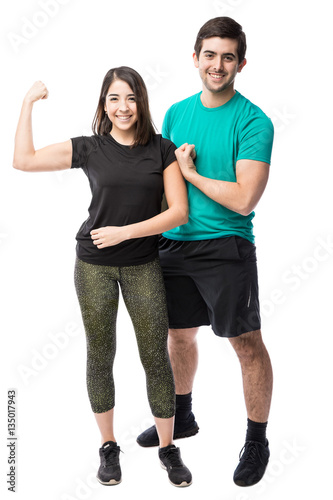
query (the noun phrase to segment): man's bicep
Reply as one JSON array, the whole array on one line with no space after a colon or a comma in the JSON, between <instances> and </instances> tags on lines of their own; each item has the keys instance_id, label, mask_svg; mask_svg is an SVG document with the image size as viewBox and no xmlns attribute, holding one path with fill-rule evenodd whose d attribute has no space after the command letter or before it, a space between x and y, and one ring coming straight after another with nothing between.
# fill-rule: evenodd
<instances>
[{"instance_id":1,"label":"man's bicep","mask_svg":"<svg viewBox=\"0 0 333 500\"><path fill-rule=\"evenodd\" d=\"M236 174L237 182L245 191L252 211L260 199L264 191L268 181L270 165L266 162L251 160L244 160L238 160L236 166Z\"/></svg>"},{"instance_id":2,"label":"man's bicep","mask_svg":"<svg viewBox=\"0 0 333 500\"><path fill-rule=\"evenodd\" d=\"M268 163L260 161L242 159L237 161L236 166L236 174L237 182L247 184L247 185L264 184L266 185L268 180L269 174L269 170L270 166Z\"/></svg>"}]
</instances>

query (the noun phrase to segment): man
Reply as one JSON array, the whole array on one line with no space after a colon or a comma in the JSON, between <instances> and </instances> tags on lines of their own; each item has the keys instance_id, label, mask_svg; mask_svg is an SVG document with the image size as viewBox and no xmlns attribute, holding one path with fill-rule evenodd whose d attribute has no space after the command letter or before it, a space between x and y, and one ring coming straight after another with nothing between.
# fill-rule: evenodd
<instances>
[{"instance_id":1,"label":"man","mask_svg":"<svg viewBox=\"0 0 333 500\"><path fill-rule=\"evenodd\" d=\"M245 67L246 38L240 25L229 17L218 17L207 22L198 33L193 58L203 83L202 92L173 105L167 112L163 125L163 136L173 141L178 147L176 154L183 175L187 182L190 214L188 223L161 235L160 256L166 284L169 315L169 351L175 379L177 405L174 438L187 437L198 433L198 427L191 407L193 382L197 367L198 355L196 337L199 325L210 325L216 335L229 339L240 361L248 420L245 446L234 474L234 482L240 486L249 486L257 483L263 477L269 458L269 451L266 430L271 400L273 378L270 359L261 337L256 260L252 221L255 207L263 194L268 179L273 137L273 127L269 118L258 108L234 89L235 76ZM143 446L154 446L159 443L155 427L151 427L138 437L138 443Z\"/></svg>"}]
</instances>

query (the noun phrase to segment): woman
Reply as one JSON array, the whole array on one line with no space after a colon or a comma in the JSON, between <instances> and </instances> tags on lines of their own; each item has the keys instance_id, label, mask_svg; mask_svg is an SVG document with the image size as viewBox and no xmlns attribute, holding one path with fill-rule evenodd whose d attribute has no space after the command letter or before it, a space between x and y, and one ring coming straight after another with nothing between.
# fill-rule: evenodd
<instances>
[{"instance_id":1,"label":"woman","mask_svg":"<svg viewBox=\"0 0 333 500\"><path fill-rule=\"evenodd\" d=\"M109 70L104 79L93 124L94 137L79 137L34 151L31 118L34 101L48 97L48 92L43 82L36 82L25 96L15 138L14 167L21 170L35 172L82 168L89 179L92 195L88 218L82 225L77 234L77 257L75 269L75 284L83 319L87 340L87 387L91 406L101 433L102 445L99 451L101 462L97 477L102 484L111 485L121 483L121 471L119 461L120 448L117 444L113 428L114 398L113 364L116 347L116 319L118 303L119 285L135 330L141 361L146 375L148 399L155 420L160 442L159 455L162 467L167 469L170 481L177 486L188 486L192 481L190 472L182 462L179 449L172 443L175 407L175 396L173 376L167 350L168 325L164 286L158 258L157 240L160 233L187 222L188 214L186 188L174 154L176 147L155 132L150 115L147 91L141 76L131 68L121 67ZM161 200L164 189L168 208L161 214Z\"/></svg>"}]
</instances>

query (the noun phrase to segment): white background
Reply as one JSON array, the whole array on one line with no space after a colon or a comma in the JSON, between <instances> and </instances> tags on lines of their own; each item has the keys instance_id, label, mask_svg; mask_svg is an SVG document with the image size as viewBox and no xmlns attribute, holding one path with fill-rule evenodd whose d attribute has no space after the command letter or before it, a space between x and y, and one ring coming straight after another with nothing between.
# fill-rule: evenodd
<instances>
[{"instance_id":1,"label":"white background","mask_svg":"<svg viewBox=\"0 0 333 500\"><path fill-rule=\"evenodd\" d=\"M2 76L1 81L1 195L0 248L1 270L1 385L0 424L1 490L11 498L7 488L7 389L17 390L17 499L45 500L159 498L227 500L329 498L332 494L330 483L332 435L332 371L331 367L333 238L332 215L332 165L329 153L332 141L331 18L326 0L225 0L113 1L61 0L19 0L1 3ZM115 367L117 440L124 452L122 456L123 484L110 488L100 486L94 478L98 464L99 435L85 391L85 340L73 283L76 232L86 216L91 193L83 171L33 174L16 171L11 167L15 129L23 97L34 81L40 79L49 87L49 100L36 103L33 118L35 148L90 132L103 76L112 67L129 64L142 74L148 86L153 117L159 131L165 111L173 103L201 90L201 81L192 62L193 45L200 26L210 18L227 14L242 24L248 40L247 65L237 78L236 88L273 118L276 131L269 184L256 212L255 224L264 338L273 362L275 378L274 395L268 430L272 461L261 484L246 490L233 485L232 477L245 436L246 420L239 364L227 340L216 338L208 327L200 331L200 363L194 390L194 411L201 430L196 437L179 442L183 457L193 474L193 486L182 490L169 485L165 471L158 466L157 449L141 449L135 442L136 436L152 422L146 397L144 375L139 361L133 330L122 304L118 322L118 349Z\"/></svg>"}]
</instances>

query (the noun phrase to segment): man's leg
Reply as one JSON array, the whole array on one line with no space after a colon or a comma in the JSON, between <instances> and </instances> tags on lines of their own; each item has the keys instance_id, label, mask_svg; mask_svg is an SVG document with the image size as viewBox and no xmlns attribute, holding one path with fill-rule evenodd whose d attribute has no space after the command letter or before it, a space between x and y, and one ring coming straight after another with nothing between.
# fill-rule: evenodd
<instances>
[{"instance_id":1,"label":"man's leg","mask_svg":"<svg viewBox=\"0 0 333 500\"><path fill-rule=\"evenodd\" d=\"M244 394L248 417L248 426L244 451L241 457L239 465L235 471L234 478L235 483L240 486L250 486L260 481L264 474L269 458L268 442L266 438L266 427L271 403L273 380L272 368L269 356L265 346L263 342L260 330L243 334L238 337L229 339L240 361L242 373Z\"/></svg>"},{"instance_id":2,"label":"man's leg","mask_svg":"<svg viewBox=\"0 0 333 500\"><path fill-rule=\"evenodd\" d=\"M246 333L237 337L229 339L240 361L242 373L244 394L248 417L251 420L255 422L267 422L270 408L272 392L273 378L271 362L266 348L263 342L260 330Z\"/></svg>"},{"instance_id":3,"label":"man's leg","mask_svg":"<svg viewBox=\"0 0 333 500\"><path fill-rule=\"evenodd\" d=\"M198 362L198 349L196 337L197 336L198 328L191 328L189 329L169 329L168 344L169 353L173 371L175 382L176 395L184 395L188 394L192 391L194 379L197 370Z\"/></svg>"},{"instance_id":4,"label":"man's leg","mask_svg":"<svg viewBox=\"0 0 333 500\"><path fill-rule=\"evenodd\" d=\"M176 408L175 419L174 438L189 437L194 435L198 432L199 428L192 410L192 394L193 384L198 365L198 347L196 337L198 332L198 328L190 328L188 329L169 329L168 344L169 353L175 381L176 399Z\"/></svg>"}]
</instances>

